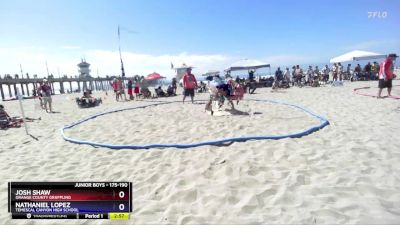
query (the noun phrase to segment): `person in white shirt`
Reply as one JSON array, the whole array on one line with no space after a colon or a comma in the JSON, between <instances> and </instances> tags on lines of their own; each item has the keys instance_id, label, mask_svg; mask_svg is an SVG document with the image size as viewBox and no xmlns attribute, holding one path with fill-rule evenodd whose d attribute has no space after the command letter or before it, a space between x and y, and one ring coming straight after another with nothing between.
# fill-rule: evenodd
<instances>
[{"instance_id":1,"label":"person in white shirt","mask_svg":"<svg viewBox=\"0 0 400 225\"><path fill-rule=\"evenodd\" d=\"M295 74L296 78L295 76L295 81L297 84L301 84L303 75L303 70L298 66L300 65L296 65Z\"/></svg>"},{"instance_id":2,"label":"person in white shirt","mask_svg":"<svg viewBox=\"0 0 400 225\"><path fill-rule=\"evenodd\" d=\"M284 78L286 82L290 83L290 72L288 67L286 67L286 69L284 73Z\"/></svg>"},{"instance_id":3,"label":"person in white shirt","mask_svg":"<svg viewBox=\"0 0 400 225\"><path fill-rule=\"evenodd\" d=\"M323 77L323 81L326 82L329 80L329 73L330 71L328 65L324 65L326 66L322 69Z\"/></svg>"}]
</instances>

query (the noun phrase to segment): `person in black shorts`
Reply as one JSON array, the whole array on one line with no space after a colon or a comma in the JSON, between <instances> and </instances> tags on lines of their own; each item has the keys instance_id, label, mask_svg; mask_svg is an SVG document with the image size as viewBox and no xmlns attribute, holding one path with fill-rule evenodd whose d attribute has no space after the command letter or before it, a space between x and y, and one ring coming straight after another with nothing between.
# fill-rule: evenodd
<instances>
[{"instance_id":1,"label":"person in black shorts","mask_svg":"<svg viewBox=\"0 0 400 225\"><path fill-rule=\"evenodd\" d=\"M398 56L395 54L389 54L388 56L382 64L381 63L379 74L379 81L378 85L379 89L378 94L378 98L382 98L381 95L383 88L387 88L388 90L388 96L391 96L392 82L392 78L393 80L396 76L393 72L393 67L394 63L393 62Z\"/></svg>"},{"instance_id":2,"label":"person in black shorts","mask_svg":"<svg viewBox=\"0 0 400 225\"><path fill-rule=\"evenodd\" d=\"M183 102L184 103L186 97L189 96L191 97L191 100L193 104L194 102L195 89L197 88L197 82L195 77L191 72L191 67L190 67L186 69L186 73L184 75L182 79L183 79L184 94L182 103Z\"/></svg>"}]
</instances>

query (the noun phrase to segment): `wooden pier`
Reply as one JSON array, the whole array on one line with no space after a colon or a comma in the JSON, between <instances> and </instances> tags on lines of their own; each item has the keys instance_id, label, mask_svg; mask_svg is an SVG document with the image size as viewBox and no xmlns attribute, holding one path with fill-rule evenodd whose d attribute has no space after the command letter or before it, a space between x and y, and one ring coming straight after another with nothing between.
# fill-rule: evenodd
<instances>
[{"instance_id":1,"label":"wooden pier","mask_svg":"<svg viewBox=\"0 0 400 225\"><path fill-rule=\"evenodd\" d=\"M101 77L95 78L90 77L82 78L73 78L64 77L60 78L46 78L50 85L52 89L52 94L55 94L54 85L55 83L59 83L60 89L60 93L63 94L67 92L73 93L75 90L72 89L72 83L77 83L78 89L79 92L87 90L99 91L103 91L112 90L111 82L115 77L99 78ZM5 90L3 90L3 85L8 86L8 92L10 98L16 97L18 92L18 88L20 88L21 94L25 96L34 96L34 93L30 93L27 85L32 84L34 90L37 90L40 84L43 80L43 78L30 78L24 79L16 78L0 78L0 93L2 100L5 100ZM132 78L125 77L122 78L124 82ZM66 87L63 85L67 83Z\"/></svg>"}]
</instances>

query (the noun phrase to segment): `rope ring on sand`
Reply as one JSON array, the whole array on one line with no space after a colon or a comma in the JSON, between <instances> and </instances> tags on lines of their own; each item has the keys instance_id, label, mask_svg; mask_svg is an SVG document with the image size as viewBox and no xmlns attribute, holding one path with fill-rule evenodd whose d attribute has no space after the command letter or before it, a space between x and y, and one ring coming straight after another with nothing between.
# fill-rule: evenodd
<instances>
[{"instance_id":1,"label":"rope ring on sand","mask_svg":"<svg viewBox=\"0 0 400 225\"><path fill-rule=\"evenodd\" d=\"M114 149L139 149L162 148L190 148L208 145L218 145L216 146L226 145L226 143L239 142L244 142L250 140L255 140L270 139L277 140L287 138L299 138L308 135L321 129L328 125L329 125L329 121L324 117L313 112L301 106L289 103L279 101L269 100L248 99L245 101L267 102L271 103L284 105L299 109L303 111L320 120L320 124L310 127L302 131L294 133L283 135L272 135L250 136L237 137L214 140L194 143L188 144L158 144L136 145L118 145L103 143L98 143L90 141L76 139L66 136L64 132L65 130L70 129L89 120L105 115L113 113L149 107L150 106L154 106L175 103L182 101L161 102L144 106L130 107L129 108L113 110L100 113L93 115L75 122L69 125L64 126L61 130L61 134L64 140L77 144L83 144L90 145L94 147L104 147Z\"/></svg>"},{"instance_id":2,"label":"rope ring on sand","mask_svg":"<svg viewBox=\"0 0 400 225\"><path fill-rule=\"evenodd\" d=\"M353 89L353 92L358 95L371 97L375 97L376 99L377 95L364 93L360 93L359 90L369 89L372 87L368 86L366 87L362 87ZM393 96L385 96L386 98L390 98L400 100L400 96L395 96L391 95ZM400 86L400 85L392 85L395 86Z\"/></svg>"}]
</instances>

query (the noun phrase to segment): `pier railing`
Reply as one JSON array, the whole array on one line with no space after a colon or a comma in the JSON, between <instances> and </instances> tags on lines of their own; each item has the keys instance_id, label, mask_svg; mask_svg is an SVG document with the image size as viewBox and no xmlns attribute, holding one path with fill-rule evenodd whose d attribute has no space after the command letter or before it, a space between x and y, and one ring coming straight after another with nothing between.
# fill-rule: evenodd
<instances>
[{"instance_id":1,"label":"pier railing","mask_svg":"<svg viewBox=\"0 0 400 225\"><path fill-rule=\"evenodd\" d=\"M104 91L112 89L111 83L114 77L99 77L95 78L91 77L79 78L66 77L56 78L48 77L50 78L46 78L50 85L52 89L52 94L55 94L54 83L59 83L60 89L61 94L68 92L72 92L76 91L72 89L72 83L77 83L78 91L93 90L99 91L103 90ZM3 85L8 86L9 97L12 98L17 96L19 86L22 95L27 96L32 96L36 95L35 89L36 91L43 80L43 78L0 78L0 93L2 100L5 100L5 96L3 88ZM33 85L33 93L30 93L28 85L30 84ZM130 79L133 79L133 77L125 77L121 79L125 82ZM64 83L69 83L69 88L64 88Z\"/></svg>"}]
</instances>

